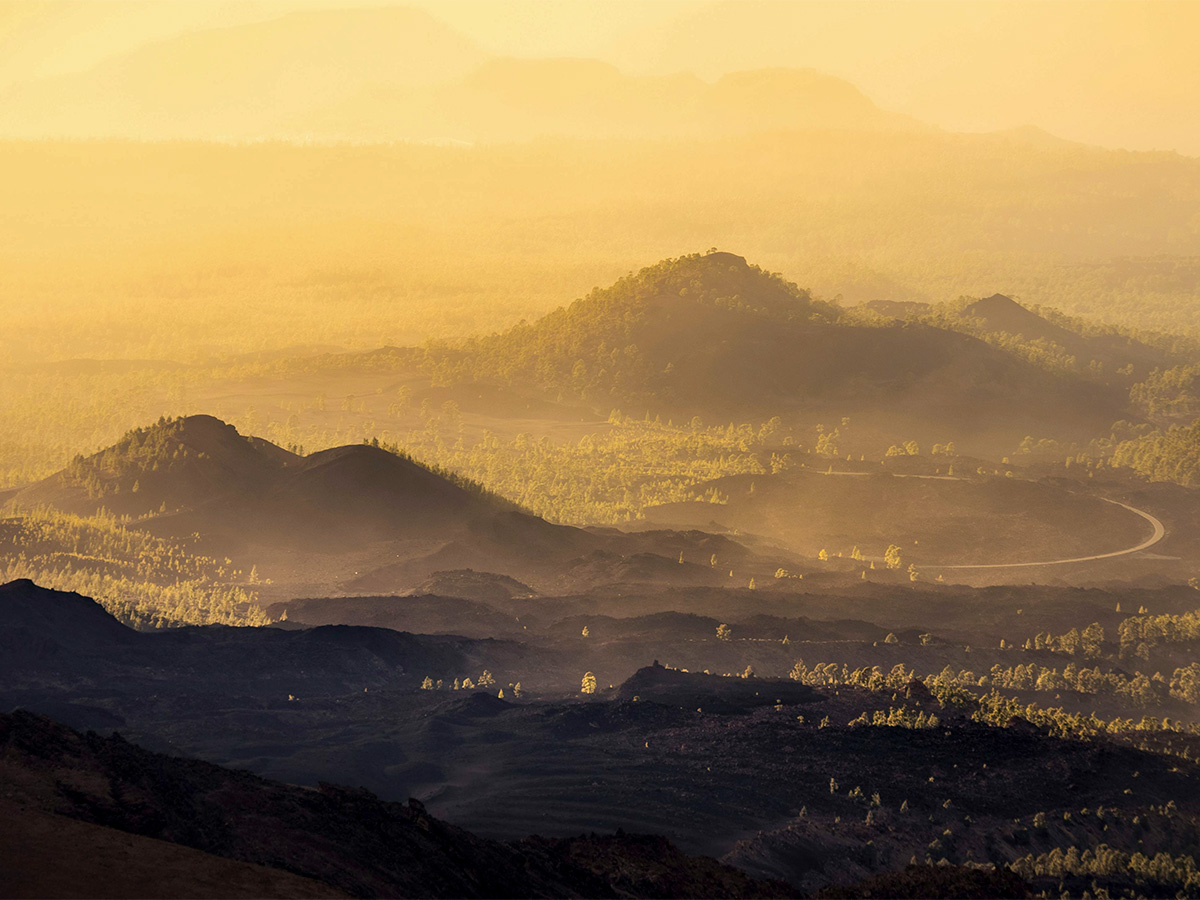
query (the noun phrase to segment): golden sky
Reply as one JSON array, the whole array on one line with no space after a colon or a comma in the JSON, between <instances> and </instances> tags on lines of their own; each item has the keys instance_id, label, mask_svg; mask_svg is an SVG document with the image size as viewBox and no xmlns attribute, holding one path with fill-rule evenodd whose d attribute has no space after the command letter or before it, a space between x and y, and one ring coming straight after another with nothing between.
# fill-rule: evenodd
<instances>
[{"instance_id":1,"label":"golden sky","mask_svg":"<svg viewBox=\"0 0 1200 900\"><path fill-rule=\"evenodd\" d=\"M664 74L688 71L710 80L728 72L768 66L811 67L849 80L881 106L951 130L993 130L1032 124L1071 140L1135 149L1169 149L1200 156L1200 2L1194 0L768 0L416 0L405 5L420 7L489 54L525 57L589 57L603 59L632 74ZM387 5L363 0L10 0L0 3L0 91L16 82L82 72L153 42L200 29L244 27L295 11ZM356 47L324 48L352 56Z\"/></svg>"}]
</instances>

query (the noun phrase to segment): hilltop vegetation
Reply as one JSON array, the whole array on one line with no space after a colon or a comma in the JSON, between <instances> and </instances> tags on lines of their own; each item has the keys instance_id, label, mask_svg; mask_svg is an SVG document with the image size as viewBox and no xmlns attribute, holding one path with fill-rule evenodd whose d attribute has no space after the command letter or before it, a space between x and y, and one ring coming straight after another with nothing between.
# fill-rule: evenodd
<instances>
[{"instance_id":1,"label":"hilltop vegetation","mask_svg":"<svg viewBox=\"0 0 1200 900\"><path fill-rule=\"evenodd\" d=\"M812 321L830 323L837 321L840 312L834 305L813 300L809 294L775 274L767 273L730 253L711 252L662 261L541 318L533 325L520 325L500 335L466 341L460 347L430 350L424 366L437 384L467 380L496 381L570 392L585 400L661 407L674 401L678 385L662 362L663 345L677 336L669 334L676 305L696 312L696 316L719 315L726 322L753 320L780 323Z\"/></svg>"},{"instance_id":2,"label":"hilltop vegetation","mask_svg":"<svg viewBox=\"0 0 1200 900\"><path fill-rule=\"evenodd\" d=\"M259 579L255 568L243 570L227 558L220 560L203 555L195 549L193 541L156 538L107 512L85 517L48 509L38 509L0 520L0 583L25 578L49 588L80 593L94 598L121 622L139 629L211 624L264 625L268 619L259 607L256 589Z\"/></svg>"},{"instance_id":3,"label":"hilltop vegetation","mask_svg":"<svg viewBox=\"0 0 1200 900\"><path fill-rule=\"evenodd\" d=\"M1082 438L1120 418L1127 400L1109 385L1037 366L948 329L911 323L856 322L777 276L770 276L735 255L714 251L662 262L530 325L447 349L431 348L424 363L435 384L482 383L576 398L593 406L614 405L679 416L776 415L811 409L826 414L841 409L884 419L902 416L924 435L935 429L981 448L995 440L1019 440L1020 429L1038 426Z\"/></svg>"}]
</instances>

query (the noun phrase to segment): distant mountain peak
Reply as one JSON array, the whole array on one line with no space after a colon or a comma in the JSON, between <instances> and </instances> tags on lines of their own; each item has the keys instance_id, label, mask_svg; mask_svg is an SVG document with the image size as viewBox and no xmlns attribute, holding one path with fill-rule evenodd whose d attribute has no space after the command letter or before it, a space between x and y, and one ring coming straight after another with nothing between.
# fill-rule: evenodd
<instances>
[{"instance_id":1,"label":"distant mountain peak","mask_svg":"<svg viewBox=\"0 0 1200 900\"><path fill-rule=\"evenodd\" d=\"M1076 337L1062 328L1039 315L1008 296L997 293L970 304L962 309L961 315L983 321L988 329L1023 336L1030 339L1043 338L1061 343Z\"/></svg>"},{"instance_id":2,"label":"distant mountain peak","mask_svg":"<svg viewBox=\"0 0 1200 900\"><path fill-rule=\"evenodd\" d=\"M1000 311L1017 309L1032 313L1025 307L1009 296L998 293L996 293L988 297L982 298L973 305L976 309Z\"/></svg>"}]
</instances>

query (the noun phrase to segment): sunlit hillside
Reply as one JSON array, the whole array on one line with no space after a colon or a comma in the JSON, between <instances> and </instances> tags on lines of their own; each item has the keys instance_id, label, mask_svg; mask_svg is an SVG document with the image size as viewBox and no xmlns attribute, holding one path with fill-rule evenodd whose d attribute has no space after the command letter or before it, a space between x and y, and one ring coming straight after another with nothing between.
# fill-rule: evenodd
<instances>
[{"instance_id":1,"label":"sunlit hillside","mask_svg":"<svg viewBox=\"0 0 1200 900\"><path fill-rule=\"evenodd\" d=\"M0 896L127 897L1121 898L1200 895L1200 0L0 0Z\"/></svg>"},{"instance_id":2,"label":"sunlit hillside","mask_svg":"<svg viewBox=\"0 0 1200 900\"><path fill-rule=\"evenodd\" d=\"M27 337L14 350L23 359L44 360L79 356L169 358L315 344L369 347L493 329L560 304L653 259L715 245L732 248L827 298L941 301L996 293L1138 327L1191 329L1197 324L1190 303L1197 285L1199 162L1169 154L1132 154L1001 137L827 131L753 136L717 141L605 142L554 140L476 148L96 143L11 143L0 146L1 304Z\"/></svg>"}]
</instances>

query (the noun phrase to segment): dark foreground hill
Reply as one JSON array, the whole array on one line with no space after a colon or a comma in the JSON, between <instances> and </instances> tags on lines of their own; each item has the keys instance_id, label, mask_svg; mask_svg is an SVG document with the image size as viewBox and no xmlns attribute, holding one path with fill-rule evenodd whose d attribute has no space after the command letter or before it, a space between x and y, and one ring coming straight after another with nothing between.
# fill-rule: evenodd
<instances>
[{"instance_id":1,"label":"dark foreground hill","mask_svg":"<svg viewBox=\"0 0 1200 900\"><path fill-rule=\"evenodd\" d=\"M966 334L915 322L894 322L873 326L851 323L836 306L815 300L806 292L730 253L711 251L661 262L527 325L450 350L432 352L429 364L440 376L510 384L584 399L605 412L611 407L725 421L801 412L867 416L920 436L932 433L980 448L1033 433L1076 438L1089 437L1121 417L1128 402L1121 392L1071 375L1051 372Z\"/></svg>"},{"instance_id":2,"label":"dark foreground hill","mask_svg":"<svg viewBox=\"0 0 1200 900\"><path fill-rule=\"evenodd\" d=\"M19 580L0 586L0 675L7 690L60 691L66 686L108 683L115 694L141 690L157 680L163 693L191 695L187 703L200 708L224 692L286 706L289 696L306 698L385 689L415 688L429 671L475 675L488 668L500 675L519 669L528 652L522 645L500 640L474 640L452 635L418 635L385 628L332 625L303 629L210 626L181 628L141 633L123 626L88 597L41 588L28 580Z\"/></svg>"},{"instance_id":3,"label":"dark foreground hill","mask_svg":"<svg viewBox=\"0 0 1200 900\"><path fill-rule=\"evenodd\" d=\"M173 854L166 847L158 850L168 860L186 859L190 866L177 885L162 871L131 889L160 896L185 896L202 884L223 897L242 892L236 881L225 891L216 878L245 875L247 869L227 866L226 859L256 865L259 889L277 896L490 897L768 897L794 894L785 884L757 880L713 860L685 856L663 839L620 836L553 840L531 839L510 844L481 838L429 816L420 802L384 803L368 792L323 784L316 790L281 784L206 763L147 752L117 736L81 735L44 717L21 711L0 717L0 771L7 788L5 826L44 822L49 815L91 824L91 829L65 823L78 842L41 882L42 858L13 856L17 830L2 829L6 884L25 884L43 896L51 884L63 896L94 896L111 829L199 850L212 856Z\"/></svg>"},{"instance_id":4,"label":"dark foreground hill","mask_svg":"<svg viewBox=\"0 0 1200 900\"><path fill-rule=\"evenodd\" d=\"M111 622L88 614L84 601L17 582L4 590L8 622L27 624L20 640L44 646L74 614L81 649L20 657L0 652L0 709L19 707L176 754L182 753L294 785L282 800L289 823L296 803L304 828L322 781L361 786L385 801L421 800L431 812L491 841L517 841L535 832L568 861L603 857L628 872L627 859L605 838L575 841L580 832L653 832L688 852L705 854L810 891L902 869L910 860L991 865L1041 879L1059 851L1121 852L1100 886L1162 897L1200 884L1184 857L1195 857L1200 807L1195 791L1194 668L1194 636L1125 654L1129 613L1147 607L1181 625L1195 621L1193 588L1113 591L1011 587L976 591L944 585L863 584L855 591L815 592L787 577L768 590L608 588L584 596L513 598L501 609L522 620L522 642L408 634L375 628L189 628L106 641ZM170 779L172 818L147 797L156 765L146 762L82 784L49 766L49 778L84 797L79 807L157 827L194 827L225 841L230 827L178 777ZM1090 622L1085 656L1047 647L1047 635ZM354 814L389 836L388 805L353 793ZM234 804L255 804L259 788L211 788ZM668 852L649 840L637 843L637 859L654 861ZM1171 854L1145 872L1133 855ZM1131 665L1168 674L1171 682L1134 675ZM380 605L431 604L433 599L395 597ZM598 690L580 693L590 671Z\"/></svg>"}]
</instances>

